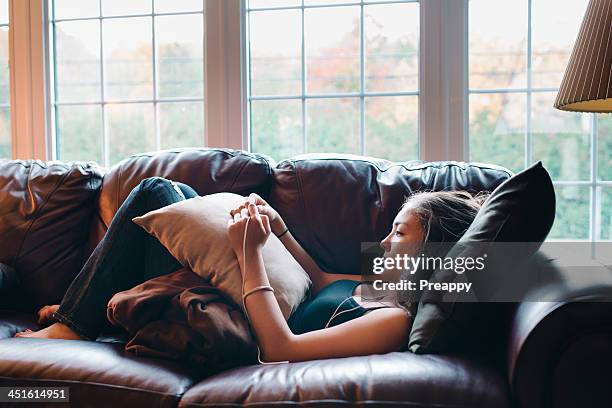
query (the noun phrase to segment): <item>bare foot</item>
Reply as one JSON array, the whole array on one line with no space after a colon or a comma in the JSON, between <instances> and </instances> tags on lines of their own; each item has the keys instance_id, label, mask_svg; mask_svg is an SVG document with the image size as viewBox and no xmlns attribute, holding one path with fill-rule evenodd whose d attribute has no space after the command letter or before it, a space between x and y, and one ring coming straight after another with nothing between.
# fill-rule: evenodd
<instances>
[{"instance_id":1,"label":"bare foot","mask_svg":"<svg viewBox=\"0 0 612 408\"><path fill-rule=\"evenodd\" d=\"M53 313L57 311L59 307L59 305L55 304L57 305L47 305L42 307L38 312L38 324L44 326L49 324L55 321L55 318L53 317Z\"/></svg>"},{"instance_id":2,"label":"bare foot","mask_svg":"<svg viewBox=\"0 0 612 408\"><path fill-rule=\"evenodd\" d=\"M16 333L14 337L42 338L56 339L77 340L83 340L84 338L79 335L63 323L56 322L48 327L38 331L34 331L27 329L24 331Z\"/></svg>"}]
</instances>

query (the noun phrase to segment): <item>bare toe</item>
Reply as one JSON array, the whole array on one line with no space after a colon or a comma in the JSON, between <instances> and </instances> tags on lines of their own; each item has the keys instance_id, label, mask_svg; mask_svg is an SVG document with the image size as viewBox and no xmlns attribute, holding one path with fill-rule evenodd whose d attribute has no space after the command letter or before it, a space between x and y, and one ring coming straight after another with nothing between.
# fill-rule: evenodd
<instances>
[{"instance_id":1,"label":"bare toe","mask_svg":"<svg viewBox=\"0 0 612 408\"><path fill-rule=\"evenodd\" d=\"M15 337L21 337L25 334L29 332L33 332L32 331L31 329L25 329L25 330L17 332L14 336Z\"/></svg>"}]
</instances>

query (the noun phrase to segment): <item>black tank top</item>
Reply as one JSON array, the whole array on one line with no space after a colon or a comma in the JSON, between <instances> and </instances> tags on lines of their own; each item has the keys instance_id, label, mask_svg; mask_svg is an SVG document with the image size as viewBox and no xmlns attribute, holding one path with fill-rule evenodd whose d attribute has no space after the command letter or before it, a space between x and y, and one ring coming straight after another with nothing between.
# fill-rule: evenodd
<instances>
[{"instance_id":1,"label":"black tank top","mask_svg":"<svg viewBox=\"0 0 612 408\"><path fill-rule=\"evenodd\" d=\"M391 306L385 306L365 308L358 303L353 297L353 291L360 284L365 282L345 279L341 279L333 282L322 288L316 296L312 297L310 290L307 297L289 317L288 324L291 330L295 334L299 334L319 329L323 329L338 307L342 303L328 327L334 326L361 316L370 310ZM340 312L350 309L355 309L344 313Z\"/></svg>"}]
</instances>

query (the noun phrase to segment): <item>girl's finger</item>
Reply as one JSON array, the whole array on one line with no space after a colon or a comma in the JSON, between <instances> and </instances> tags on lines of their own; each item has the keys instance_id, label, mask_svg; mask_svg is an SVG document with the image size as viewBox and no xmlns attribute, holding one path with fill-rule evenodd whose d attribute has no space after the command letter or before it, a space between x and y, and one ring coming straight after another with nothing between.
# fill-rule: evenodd
<instances>
[{"instance_id":1,"label":"girl's finger","mask_svg":"<svg viewBox=\"0 0 612 408\"><path fill-rule=\"evenodd\" d=\"M258 219L260 219L260 215L259 211L257 207L254 203L250 203L248 207L248 211L250 215Z\"/></svg>"},{"instance_id":2,"label":"girl's finger","mask_svg":"<svg viewBox=\"0 0 612 408\"><path fill-rule=\"evenodd\" d=\"M267 229L265 224L263 220L264 216L267 220L267 215L260 215L260 214L255 204L251 204L250 206L249 204L249 212L253 218L257 221L257 223L264 233L267 233Z\"/></svg>"},{"instance_id":3,"label":"girl's finger","mask_svg":"<svg viewBox=\"0 0 612 408\"><path fill-rule=\"evenodd\" d=\"M234 209L233 212L236 213L234 212L239 212L244 208L246 208L246 204L242 203L244 204L242 204Z\"/></svg>"},{"instance_id":4,"label":"girl's finger","mask_svg":"<svg viewBox=\"0 0 612 408\"><path fill-rule=\"evenodd\" d=\"M243 208L240 213L241 215L241 217L246 218L249 216L249 210L247 208Z\"/></svg>"},{"instance_id":5,"label":"girl's finger","mask_svg":"<svg viewBox=\"0 0 612 408\"><path fill-rule=\"evenodd\" d=\"M259 205L263 205L267 204L263 198L256 193L252 193L248 196L251 197L252 197L255 204Z\"/></svg>"},{"instance_id":6,"label":"girl's finger","mask_svg":"<svg viewBox=\"0 0 612 408\"><path fill-rule=\"evenodd\" d=\"M267 215L261 215L262 222L265 232L267 233L271 232L271 227L269 221L269 219Z\"/></svg>"},{"instance_id":7,"label":"girl's finger","mask_svg":"<svg viewBox=\"0 0 612 408\"><path fill-rule=\"evenodd\" d=\"M264 205L256 205L258 212L262 215L269 215L268 207Z\"/></svg>"}]
</instances>

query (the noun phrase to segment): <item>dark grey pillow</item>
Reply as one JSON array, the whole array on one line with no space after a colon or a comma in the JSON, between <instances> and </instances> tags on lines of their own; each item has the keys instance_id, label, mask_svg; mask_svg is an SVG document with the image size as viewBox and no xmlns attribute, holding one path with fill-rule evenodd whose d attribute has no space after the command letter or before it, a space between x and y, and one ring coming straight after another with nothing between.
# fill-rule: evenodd
<instances>
[{"instance_id":1,"label":"dark grey pillow","mask_svg":"<svg viewBox=\"0 0 612 408\"><path fill-rule=\"evenodd\" d=\"M496 242L529 243L520 247L520 253L504 255L503 263L506 271L512 271L532 257L548 234L554 222L556 201L552 180L540 161L516 174L497 187L480 210L471 225L461 238L448 252L447 257L473 256L475 250L482 244ZM416 353L447 352L458 347L482 344L483 337L497 330L499 322L504 320L500 314L507 310L507 305L499 303L459 302L448 301L439 291L424 291L421 296L409 339L408 349ZM458 278L454 271L436 270L431 276L430 281L443 282L452 281Z\"/></svg>"}]
</instances>

